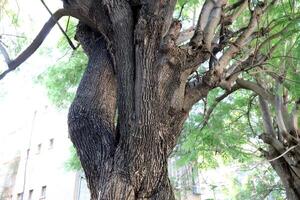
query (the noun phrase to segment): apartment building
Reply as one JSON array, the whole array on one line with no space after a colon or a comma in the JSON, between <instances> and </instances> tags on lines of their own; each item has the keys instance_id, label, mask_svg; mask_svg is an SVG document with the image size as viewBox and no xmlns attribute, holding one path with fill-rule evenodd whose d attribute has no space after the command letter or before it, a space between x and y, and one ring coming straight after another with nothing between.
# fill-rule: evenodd
<instances>
[{"instance_id":1,"label":"apartment building","mask_svg":"<svg viewBox=\"0 0 300 200\"><path fill-rule=\"evenodd\" d=\"M35 113L32 117L32 126L28 127L6 136L4 141L7 146L0 151L0 156L3 155L0 161L0 200L89 200L89 194L83 174L80 172L74 172L68 171L65 167L65 161L69 158L71 142L68 138L68 134L66 124L66 113L59 113L46 107ZM13 151L15 152L8 155L6 154ZM4 155L7 155L4 161Z\"/></svg>"}]
</instances>

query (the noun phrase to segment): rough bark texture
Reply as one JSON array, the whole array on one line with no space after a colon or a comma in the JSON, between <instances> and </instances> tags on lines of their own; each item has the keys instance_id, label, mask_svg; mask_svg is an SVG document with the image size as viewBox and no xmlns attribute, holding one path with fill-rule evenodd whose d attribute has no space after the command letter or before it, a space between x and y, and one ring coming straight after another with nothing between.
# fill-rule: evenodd
<instances>
[{"instance_id":1,"label":"rough bark texture","mask_svg":"<svg viewBox=\"0 0 300 200\"><path fill-rule=\"evenodd\" d=\"M16 68L36 51L55 24L62 16L73 16L79 20L76 38L81 44L89 59L88 65L78 88L76 96L70 108L68 119L70 137L76 148L90 188L92 200L133 200L142 199L173 200L174 196L167 172L167 159L175 146L189 112L194 104L208 95L212 89L219 87L227 91L217 99L213 107L231 93L242 88L251 90L260 96L260 102L265 131L260 137L270 147L264 154L281 179L286 189L288 199L295 200L300 199L300 157L298 115L300 100L295 103L295 108L289 113L287 107L287 95L270 94L270 89L260 82L258 76L248 74L256 83L238 78L241 73L256 68L260 68L267 73L266 62L280 43L289 24L281 30L275 25L259 24L260 18L275 4L276 0L256 1L240 0L231 5L227 5L227 0L205 0L196 27L181 32L181 22L172 18L177 0L63 0L64 8L55 12L41 30L33 42L15 59L11 59L0 40L0 50L8 67L0 76L0 80ZM249 20L246 26L238 27L240 23L231 26L244 11L249 12ZM283 69L280 77L269 74L280 86L287 70ZM205 61L210 65L199 74L198 69ZM206 124L213 108L206 113ZM296 23L286 15L283 19ZM270 112L269 105L273 106L273 118ZM279 42L271 43L276 38ZM262 41L259 46L256 41ZM222 53L218 59L217 53ZM272 88L275 92L279 88Z\"/></svg>"},{"instance_id":2,"label":"rough bark texture","mask_svg":"<svg viewBox=\"0 0 300 200\"><path fill-rule=\"evenodd\" d=\"M129 1L121 0L64 0L64 9L74 12L74 16L80 19L76 37L89 57L89 62L69 111L69 130L71 139L76 148L85 172L93 200L136 200L140 199L157 200L171 200L175 199L168 176L167 165L167 159L175 145L188 114L194 104L206 96L212 89L219 87L230 91L234 82L238 82L238 75L245 69L247 64L262 64L267 56L259 56L255 57L248 55L244 62L228 67L230 60L240 52L240 47L247 45L256 36L257 22L270 4L259 5L252 10L248 26L232 34L223 35L234 19L238 17L245 8L245 3L230 7L226 10L233 10L233 14L226 17L229 23L222 19L227 1L206 1L199 17L197 26L190 42L180 46L181 22L171 17L177 0L163 0L159 1L143 0L133 0ZM282 177L283 183L292 184L287 189L287 194L291 190L289 198L294 199L299 196L299 185L295 184L296 177L290 169L288 178ZM193 75L200 65L209 59L210 67L200 76ZM286 167L284 163L278 158L275 170L286 174ZM223 55L218 59L214 56L224 49ZM218 34L222 35L222 39L215 41ZM275 149L274 154L283 153Z\"/></svg>"}]
</instances>

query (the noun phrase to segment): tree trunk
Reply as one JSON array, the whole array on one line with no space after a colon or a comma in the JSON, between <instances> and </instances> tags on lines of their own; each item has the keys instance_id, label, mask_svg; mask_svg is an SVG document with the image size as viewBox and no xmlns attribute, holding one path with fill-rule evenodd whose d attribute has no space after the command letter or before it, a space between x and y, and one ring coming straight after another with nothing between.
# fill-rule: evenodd
<instances>
[{"instance_id":1,"label":"tree trunk","mask_svg":"<svg viewBox=\"0 0 300 200\"><path fill-rule=\"evenodd\" d=\"M250 89L262 97L261 101L265 132L262 136L263 141L270 146L267 156L286 187L288 198L299 199L300 156L299 139L300 134L297 122L300 99L292 113L288 113L287 102L283 103L280 96L271 94L268 89L256 83L238 78L242 73L259 66L264 66L280 42L273 45L271 41L281 35L289 25L280 30L275 26L258 27L260 19L276 2L276 0L254 3L251 7L247 26L236 27L235 21L247 7L248 1L242 0L227 6L228 0L205 0L196 25L189 41L184 41L181 36L185 35L180 20L172 18L177 0L63 0L64 8L54 12L32 43L18 56L12 60L0 42L0 50L9 68L0 74L0 79L16 68L36 51L50 31L62 16L76 17L79 21L76 37L90 59L69 112L68 121L70 137L75 146L86 176L92 199L114 200L119 199L174 199L167 171L167 159L175 145L184 123L193 105L208 95L212 89L219 87L227 91L215 101L220 101L234 91L241 88ZM274 128L267 106L264 100L273 105L276 112L276 124ZM209 64L209 68L198 69L206 60ZM281 85L284 78L280 76L276 78L277 85ZM286 11L283 16L292 22L293 17L286 17ZM261 45L254 45L255 41L261 41ZM248 51L241 51L245 46ZM279 156L275 160L272 156ZM259 79L255 75L254 80Z\"/></svg>"},{"instance_id":2,"label":"tree trunk","mask_svg":"<svg viewBox=\"0 0 300 200\"><path fill-rule=\"evenodd\" d=\"M158 88L154 87L154 83L161 81L159 74L154 71L158 68L151 63L147 66L152 57L150 51L148 59L139 61L144 65L143 71L137 72L148 78L139 80L140 84L135 86L133 90L138 90L134 100L134 108L130 106L131 101L118 102L119 106L117 110L117 96L123 93L121 84L116 79L114 72L113 60L107 50L107 44L103 36L95 32L87 26L81 23L78 27L76 36L89 58L89 62L79 86L74 100L70 108L68 120L70 137L75 146L85 173L90 191L92 200L141 199L175 199L168 176L167 165L167 158L176 143L176 139L180 133L183 123L187 116L186 112L178 111L179 115L169 115L163 104L159 105L160 99L164 94L159 94ZM118 110L117 125L116 125L115 114ZM128 82L122 84L133 84Z\"/></svg>"},{"instance_id":3,"label":"tree trunk","mask_svg":"<svg viewBox=\"0 0 300 200\"><path fill-rule=\"evenodd\" d=\"M294 166L290 166L284 158L280 158L270 163L275 171L278 175L279 176L284 187L286 192L287 199L292 200L299 200L300 198L300 179L299 175L295 171ZM277 157L281 155L275 149L270 150L272 158Z\"/></svg>"},{"instance_id":4,"label":"tree trunk","mask_svg":"<svg viewBox=\"0 0 300 200\"><path fill-rule=\"evenodd\" d=\"M280 102L279 96L274 96L274 103L275 111L276 115L274 120L272 120L272 116L267 101L260 95L259 100L264 126L265 133L259 136L268 146L268 150L264 153L266 158L270 163L273 168L279 177L285 189L286 193L287 199L292 200L300 200L300 149L298 140L295 137L299 134L299 130L294 125L293 127L289 120L293 121L286 112L285 105ZM283 120L282 116L285 112L287 119ZM298 105L296 102L296 108Z\"/></svg>"},{"instance_id":5,"label":"tree trunk","mask_svg":"<svg viewBox=\"0 0 300 200\"><path fill-rule=\"evenodd\" d=\"M184 123L193 105L203 98L214 88L219 87L230 90L232 85L243 70L248 68L248 64L260 62L261 57L255 58L249 55L248 62L243 62L237 66L238 72L234 70L227 70L231 59L237 56L241 48L253 40L259 19L272 2L256 6L251 13L251 17L246 28L242 28L238 34L223 35L217 31L219 24L223 31L232 24L220 19L225 15L226 0L213 1L206 0L201 12L191 41L185 45L179 45L178 40L181 34L182 23L172 17L175 8L176 0L162 0L158 1L140 0L64 0L64 9L80 20L76 36L89 58L89 63L78 88L75 99L70 108L68 120L70 137L75 146L85 173L90 190L92 200L135 200L142 199L171 200L175 199L167 172L167 159L175 145ZM210 67L199 77L198 73L194 74L200 65L210 59ZM242 12L237 12L234 16L227 13L228 22L232 20ZM217 59L215 55L223 50L222 56ZM237 4L230 9L238 8L242 4ZM223 39L214 40L221 35Z\"/></svg>"}]
</instances>

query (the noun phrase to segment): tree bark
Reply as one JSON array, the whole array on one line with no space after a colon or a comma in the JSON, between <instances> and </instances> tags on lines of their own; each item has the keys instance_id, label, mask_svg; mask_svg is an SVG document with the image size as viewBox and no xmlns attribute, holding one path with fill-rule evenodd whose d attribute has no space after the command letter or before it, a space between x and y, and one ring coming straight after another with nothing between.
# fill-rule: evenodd
<instances>
[{"instance_id":1,"label":"tree bark","mask_svg":"<svg viewBox=\"0 0 300 200\"><path fill-rule=\"evenodd\" d=\"M230 60L238 54L242 45L246 45L251 39L257 27L258 21L268 4L256 7L251 14L248 26L236 37L235 42L217 44L212 39L218 37L217 28L222 21L221 17L226 1L216 1L207 0L205 5L210 5L207 11L204 6L198 20L198 25L191 42L186 45L179 46L177 40L180 34L181 22L171 17L177 0L163 0L157 1L141 0L64 0L65 9L72 10L80 21L76 36L89 58L89 62L78 88L76 96L70 108L68 120L70 137L75 146L85 173L90 190L92 200L175 200L174 194L168 177L167 164L167 159L174 148L188 114L194 104L208 95L209 91L217 87L222 87L221 83L226 81L226 68ZM210 69L203 73L201 78L195 76L192 82L188 79L199 66L210 58L216 60L212 54L225 50L219 61L211 62ZM226 89L230 89L231 82L236 80L237 75L228 80Z\"/></svg>"},{"instance_id":2,"label":"tree bark","mask_svg":"<svg viewBox=\"0 0 300 200\"><path fill-rule=\"evenodd\" d=\"M116 81L113 75L112 61L106 49L106 43L102 37L90 31L88 27L80 25L77 33L77 37L89 57L89 62L78 88L76 96L69 110L68 120L70 137L77 150L82 166L85 172L92 199L98 199L98 195L101 185L108 180L110 171L112 170L112 159L115 148L116 138L114 122L116 107Z\"/></svg>"},{"instance_id":3,"label":"tree bark","mask_svg":"<svg viewBox=\"0 0 300 200\"><path fill-rule=\"evenodd\" d=\"M125 102L119 102L118 115L116 120L117 93L121 96L125 91L119 91L121 86L117 88L118 81L126 84L130 84L117 79L113 65L113 60L107 50L108 46L103 36L82 23L78 27L76 36L89 58L89 62L80 83L74 100L70 108L68 120L70 137L76 148L86 176L92 200L101 199L110 200L121 199L175 199L168 176L167 167L167 158L176 143L176 139L179 134L173 136L172 128L169 123L171 118L160 112L163 108L158 104L159 96L158 88L154 87L154 83L159 81L159 75L153 71L158 68L151 63L147 65L148 60L141 61L141 73L151 77L146 80L142 80L133 91L137 91L134 101L134 108L127 104L129 97L123 97ZM181 123L176 125L176 131L180 132L184 119ZM135 109L131 111L127 109Z\"/></svg>"},{"instance_id":4,"label":"tree bark","mask_svg":"<svg viewBox=\"0 0 300 200\"><path fill-rule=\"evenodd\" d=\"M295 172L292 166L290 166L289 162L288 164L284 158L279 158L279 159L269 163L271 164L271 165L280 178L286 192L287 199L292 200L299 200L300 198L300 178ZM275 149L270 148L269 153L270 151L270 156L275 157L276 157L280 156L280 152L279 154Z\"/></svg>"},{"instance_id":5,"label":"tree bark","mask_svg":"<svg viewBox=\"0 0 300 200\"><path fill-rule=\"evenodd\" d=\"M292 113L288 113L287 105L283 105L281 97L273 95L261 85L238 79L241 73L259 66L264 66L279 42L270 47L272 40L280 36L288 26L277 32L276 26L258 27L261 17L275 4L276 0L267 1L256 3L250 7L248 24L233 32L229 28L247 6L248 1L241 0L227 7L227 0L205 0L193 35L188 43L182 44L180 39L182 24L178 19L172 18L177 0L63 0L64 8L54 13L32 43L17 57L11 60L4 46L0 44L0 49L9 68L0 75L0 79L15 69L35 52L50 31L62 16L71 16L80 20L76 36L88 56L89 61L69 111L68 121L70 137L76 148L90 188L92 200L141 199L175 199L167 173L167 159L175 145L190 110L198 101L206 97L211 90L218 87L226 90L225 96L237 87L249 89L261 96L260 100L265 128L265 133L261 137L270 148L266 155L271 158L270 162L284 183L289 199L299 199L300 156L297 114L300 100ZM274 128L266 101L273 105L276 115ZM209 66L199 77L198 70L199 66L209 60ZM262 42L259 46L250 44L257 38ZM234 59L240 61L240 53L245 54L242 62L230 62ZM242 47L249 48L249 53L241 52ZM270 50L266 53L263 47L267 44ZM270 31L278 33L268 37ZM222 51L221 57L216 56Z\"/></svg>"},{"instance_id":6,"label":"tree bark","mask_svg":"<svg viewBox=\"0 0 300 200\"><path fill-rule=\"evenodd\" d=\"M264 133L259 137L268 145L268 149L265 153L266 158L270 163L273 168L279 177L285 189L287 199L292 200L300 200L300 149L298 140L294 139L293 136L294 134L298 135L298 130L292 130L288 133L284 133L278 128L276 129L272 126L279 127L278 123L282 123L282 127L288 124L289 119L286 120L286 123L282 121L279 121L278 113L283 111L280 107L284 105L280 105L277 108L274 104L275 110L280 108L276 114L277 123L271 118L271 114L267 100L260 96L259 95L259 100L264 126L265 133Z\"/></svg>"}]
</instances>

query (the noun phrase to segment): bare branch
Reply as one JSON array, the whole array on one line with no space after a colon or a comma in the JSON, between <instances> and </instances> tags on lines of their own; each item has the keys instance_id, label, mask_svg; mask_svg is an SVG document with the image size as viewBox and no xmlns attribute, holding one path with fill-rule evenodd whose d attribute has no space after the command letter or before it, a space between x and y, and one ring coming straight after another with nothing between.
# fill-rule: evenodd
<instances>
[{"instance_id":1,"label":"bare branch","mask_svg":"<svg viewBox=\"0 0 300 200\"><path fill-rule=\"evenodd\" d=\"M194 30L192 26L191 28L189 28L180 32L178 39L176 40L176 44L179 45L180 45L190 40L194 33Z\"/></svg>"},{"instance_id":2,"label":"bare branch","mask_svg":"<svg viewBox=\"0 0 300 200\"><path fill-rule=\"evenodd\" d=\"M248 39L253 33L257 27L258 21L264 10L260 7L257 7L253 12L251 19L247 27L247 28L239 37L225 52L220 59L217 65L216 66L216 70L220 73L218 74L222 74L225 68L228 64L229 62L236 53L239 52L241 47L245 45L245 43Z\"/></svg>"},{"instance_id":3,"label":"bare branch","mask_svg":"<svg viewBox=\"0 0 300 200\"><path fill-rule=\"evenodd\" d=\"M248 3L247 0L239 0L239 1L233 4L232 4L225 8L225 11L230 11L235 9L241 6L242 4L247 3Z\"/></svg>"},{"instance_id":4,"label":"bare branch","mask_svg":"<svg viewBox=\"0 0 300 200\"><path fill-rule=\"evenodd\" d=\"M253 102L254 101L256 96L258 95L255 94L251 96L248 103L247 110L247 118L248 124L253 135L257 135L256 134L252 125L251 120L251 113Z\"/></svg>"},{"instance_id":5,"label":"bare branch","mask_svg":"<svg viewBox=\"0 0 300 200\"><path fill-rule=\"evenodd\" d=\"M211 12L210 17L209 15L209 20L204 30L204 43L208 51L211 51L211 43L213 40L215 33L215 31L220 21L222 12L222 7L225 2L220 0L216 3L215 4L213 9Z\"/></svg>"},{"instance_id":6,"label":"bare branch","mask_svg":"<svg viewBox=\"0 0 300 200\"><path fill-rule=\"evenodd\" d=\"M238 9L234 11L232 15L229 16L229 21L232 23L234 21L240 16L247 6L248 2L247 0L242 0L238 2L237 3L232 5L233 10L234 9L236 8Z\"/></svg>"},{"instance_id":7,"label":"bare branch","mask_svg":"<svg viewBox=\"0 0 300 200\"><path fill-rule=\"evenodd\" d=\"M261 96L259 96L259 103L262 116L263 120L264 129L266 133L272 135L272 137L276 137L276 135L273 127L272 122L271 116L268 104L266 100Z\"/></svg>"},{"instance_id":8,"label":"bare branch","mask_svg":"<svg viewBox=\"0 0 300 200\"><path fill-rule=\"evenodd\" d=\"M299 134L298 131L298 122L299 112L299 108L300 100L298 100L290 115L290 123L292 124L290 124L292 131L294 131L298 134Z\"/></svg>"},{"instance_id":9,"label":"bare branch","mask_svg":"<svg viewBox=\"0 0 300 200\"><path fill-rule=\"evenodd\" d=\"M16 58L12 60L10 60L8 55L4 47L0 44L1 49L0 47L1 52L4 56L8 66L8 70L4 71L0 76L0 80L8 73L13 70L14 70L31 56L40 46L44 40L60 18L64 16L70 15L72 14L69 10L61 9L57 11L56 11L45 24L44 26L36 37L28 47Z\"/></svg>"},{"instance_id":10,"label":"bare branch","mask_svg":"<svg viewBox=\"0 0 300 200\"><path fill-rule=\"evenodd\" d=\"M242 79L238 79L237 78L236 83L241 86L239 87L246 89L251 90L257 94L261 96L268 101L272 103L275 101L275 97L263 88L257 84L253 82L244 80Z\"/></svg>"},{"instance_id":11,"label":"bare branch","mask_svg":"<svg viewBox=\"0 0 300 200\"><path fill-rule=\"evenodd\" d=\"M214 2L211 0L206 0L202 8L197 24L195 31L195 33L192 39L191 40L191 45L196 47L200 46L203 38L203 32L208 22L209 18L209 16L211 12L214 7Z\"/></svg>"},{"instance_id":12,"label":"bare branch","mask_svg":"<svg viewBox=\"0 0 300 200\"><path fill-rule=\"evenodd\" d=\"M0 51L3 56L6 63L9 63L11 61L9 56L4 46L0 40Z\"/></svg>"},{"instance_id":13,"label":"bare branch","mask_svg":"<svg viewBox=\"0 0 300 200\"><path fill-rule=\"evenodd\" d=\"M278 95L276 95L275 98L275 105L276 119L279 129L283 134L283 135L287 135L288 134L288 130L285 123L284 122L282 110L283 105L282 98Z\"/></svg>"},{"instance_id":14,"label":"bare branch","mask_svg":"<svg viewBox=\"0 0 300 200\"><path fill-rule=\"evenodd\" d=\"M211 105L205 114L203 121L200 123L199 128L201 125L201 130L207 125L211 115L216 107L217 107L217 105L231 94L238 90L239 88L240 90L240 86L239 85L235 85L231 88L233 89L229 91L228 90L223 94L215 99L214 103Z\"/></svg>"},{"instance_id":15,"label":"bare branch","mask_svg":"<svg viewBox=\"0 0 300 200\"><path fill-rule=\"evenodd\" d=\"M183 109L184 111L188 111L191 109L193 105L203 98L206 97L210 89L210 87L209 86L202 83L202 79L201 82L197 83L197 85L195 86L191 86L187 85L185 91Z\"/></svg>"},{"instance_id":16,"label":"bare branch","mask_svg":"<svg viewBox=\"0 0 300 200\"><path fill-rule=\"evenodd\" d=\"M284 156L289 152L295 148L299 146L300 145L295 145L289 148L284 152L282 153L278 156L272 159L271 159L267 161L272 162Z\"/></svg>"},{"instance_id":17,"label":"bare branch","mask_svg":"<svg viewBox=\"0 0 300 200\"><path fill-rule=\"evenodd\" d=\"M73 50L76 50L77 49L70 38L69 37L62 27L58 21L57 19L56 23L63 34L67 40L67 41ZM53 14L49 8L44 1L45 0L41 0L42 3L50 15L53 16ZM69 20L68 18L68 22L69 24Z\"/></svg>"}]
</instances>

